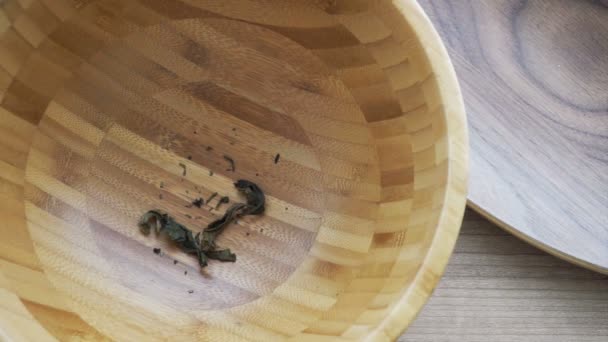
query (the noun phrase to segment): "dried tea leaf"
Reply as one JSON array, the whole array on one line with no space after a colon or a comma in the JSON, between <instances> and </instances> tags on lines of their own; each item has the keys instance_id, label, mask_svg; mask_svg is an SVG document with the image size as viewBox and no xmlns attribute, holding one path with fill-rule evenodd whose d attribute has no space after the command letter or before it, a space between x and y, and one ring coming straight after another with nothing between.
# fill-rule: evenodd
<instances>
[{"instance_id":1,"label":"dried tea leaf","mask_svg":"<svg viewBox=\"0 0 608 342\"><path fill-rule=\"evenodd\" d=\"M225 228L240 217L248 215L261 215L265 209L265 196L259 187L252 182L245 180L240 180L233 184L245 197L248 203L235 203L226 211L222 217L212 222L201 232L194 235L192 231L174 220L171 216L158 210L152 210L145 213L138 222L142 233L148 235L152 229L158 234L164 233L185 253L196 255L201 268L206 267L209 259L230 262L236 262L236 255L228 249L218 250L215 241ZM229 197L222 197L217 206L229 202ZM207 201L208 204L218 193L214 193Z\"/></svg>"},{"instance_id":2,"label":"dried tea leaf","mask_svg":"<svg viewBox=\"0 0 608 342\"><path fill-rule=\"evenodd\" d=\"M154 229L158 234L166 222L167 215L162 213L157 210L151 210L144 214L139 221L139 225L140 229L145 235L149 234L151 229Z\"/></svg>"},{"instance_id":3,"label":"dried tea leaf","mask_svg":"<svg viewBox=\"0 0 608 342\"><path fill-rule=\"evenodd\" d=\"M198 198L194 200L191 204L199 208L201 208L204 204L204 200L202 198Z\"/></svg>"},{"instance_id":4,"label":"dried tea leaf","mask_svg":"<svg viewBox=\"0 0 608 342\"><path fill-rule=\"evenodd\" d=\"M262 214L265 210L265 196L262 190L254 183L250 181L244 180L238 180L234 185L240 192L244 194L247 200L247 211L245 215L258 215Z\"/></svg>"},{"instance_id":5,"label":"dried tea leaf","mask_svg":"<svg viewBox=\"0 0 608 342\"><path fill-rule=\"evenodd\" d=\"M222 250L216 250L207 252L206 254L209 258L210 259L219 260L225 262L236 262L236 255L229 250L231 249L226 249Z\"/></svg>"}]
</instances>

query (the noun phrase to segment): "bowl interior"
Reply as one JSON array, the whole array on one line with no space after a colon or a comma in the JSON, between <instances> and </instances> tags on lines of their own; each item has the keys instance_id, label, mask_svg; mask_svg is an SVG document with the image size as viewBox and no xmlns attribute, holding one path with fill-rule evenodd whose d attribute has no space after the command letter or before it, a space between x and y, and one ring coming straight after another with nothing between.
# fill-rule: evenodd
<instances>
[{"instance_id":1,"label":"bowl interior","mask_svg":"<svg viewBox=\"0 0 608 342\"><path fill-rule=\"evenodd\" d=\"M22 135L14 144L27 151L21 160L5 152L3 162L23 171L21 211L27 221L21 238L25 257L15 257L15 242L9 255L0 254L0 260L29 259L41 273L48 300L34 298L13 278L11 286L28 310L50 334L63 340L76 334L120 340L253 338L258 339L335 336L357 339L373 335L399 304L416 313L423 302L402 302L427 259L445 211L451 161L449 119L436 72L416 29L392 1L257 0L253 1L142 0L138 1L7 1L3 9L10 22L2 35L2 65L9 76L2 99L2 126ZM196 232L222 215L231 204L218 204L222 195L243 202L232 183L240 178L255 182L266 192L267 208L265 215L245 217L226 229L217 242L237 253L237 263L212 262L201 271L196 260L160 237L142 235L136 225L141 214L159 208ZM442 265L450 254L451 239L437 264ZM72 319L69 330L52 316ZM200 197L207 202L200 208L190 204ZM414 3L408 3L415 15L423 15ZM438 275L426 282L432 289ZM1 239L13 232L0 230Z\"/></svg>"}]
</instances>

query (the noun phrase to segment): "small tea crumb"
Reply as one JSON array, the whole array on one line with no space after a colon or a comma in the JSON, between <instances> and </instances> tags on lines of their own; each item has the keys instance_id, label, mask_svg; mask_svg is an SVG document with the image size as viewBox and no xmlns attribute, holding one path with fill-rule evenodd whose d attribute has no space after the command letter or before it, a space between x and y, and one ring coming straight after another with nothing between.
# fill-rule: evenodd
<instances>
[{"instance_id":1,"label":"small tea crumb","mask_svg":"<svg viewBox=\"0 0 608 342\"><path fill-rule=\"evenodd\" d=\"M159 248L155 248L154 247L153 252L158 255L161 253L161 249Z\"/></svg>"},{"instance_id":2,"label":"small tea crumb","mask_svg":"<svg viewBox=\"0 0 608 342\"><path fill-rule=\"evenodd\" d=\"M207 199L206 203L209 205L209 204L218 194L219 193L215 192Z\"/></svg>"},{"instance_id":3,"label":"small tea crumb","mask_svg":"<svg viewBox=\"0 0 608 342\"><path fill-rule=\"evenodd\" d=\"M204 200L202 198L198 198L196 199L192 202L190 208L193 205L199 208L201 208L204 204Z\"/></svg>"},{"instance_id":4,"label":"small tea crumb","mask_svg":"<svg viewBox=\"0 0 608 342\"><path fill-rule=\"evenodd\" d=\"M234 160L230 157L226 155L223 156L223 157L229 164L229 169L228 167L227 171L235 172L235 164Z\"/></svg>"},{"instance_id":5,"label":"small tea crumb","mask_svg":"<svg viewBox=\"0 0 608 342\"><path fill-rule=\"evenodd\" d=\"M227 204L231 201L230 200L228 196L223 196L225 197L221 197L221 198L218 202L215 208L217 211L222 204Z\"/></svg>"}]
</instances>

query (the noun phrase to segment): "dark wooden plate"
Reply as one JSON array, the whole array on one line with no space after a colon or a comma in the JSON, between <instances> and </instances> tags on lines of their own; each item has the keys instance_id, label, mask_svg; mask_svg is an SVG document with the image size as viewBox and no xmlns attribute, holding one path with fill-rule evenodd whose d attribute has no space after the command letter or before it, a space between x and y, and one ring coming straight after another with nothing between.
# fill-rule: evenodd
<instances>
[{"instance_id":1,"label":"dark wooden plate","mask_svg":"<svg viewBox=\"0 0 608 342\"><path fill-rule=\"evenodd\" d=\"M459 77L468 113L472 152L469 204L508 230L541 248L573 262L604 273L608 272L608 9L605 1L474 1L424 0L421 3L445 41Z\"/></svg>"}]
</instances>

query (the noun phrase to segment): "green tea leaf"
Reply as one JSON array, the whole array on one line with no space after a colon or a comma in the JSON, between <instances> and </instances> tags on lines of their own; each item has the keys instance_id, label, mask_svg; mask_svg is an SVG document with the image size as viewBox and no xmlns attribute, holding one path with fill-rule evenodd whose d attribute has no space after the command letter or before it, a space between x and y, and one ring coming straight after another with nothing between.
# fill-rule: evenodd
<instances>
[{"instance_id":1,"label":"green tea leaf","mask_svg":"<svg viewBox=\"0 0 608 342\"><path fill-rule=\"evenodd\" d=\"M148 235L152 229L158 234L164 234L176 244L183 252L196 255L201 268L207 267L208 258L225 262L236 262L236 255L229 249L218 250L215 240L230 224L242 216L251 215L261 215L265 209L265 197L258 185L246 180L239 180L233 185L246 197L247 203L235 203L226 211L222 217L212 222L201 232L195 234L189 229L177 222L170 216L158 210L151 210L142 215L139 224L142 233ZM228 197L222 197L218 204L229 203ZM208 204L218 193L214 193L207 201Z\"/></svg>"}]
</instances>

